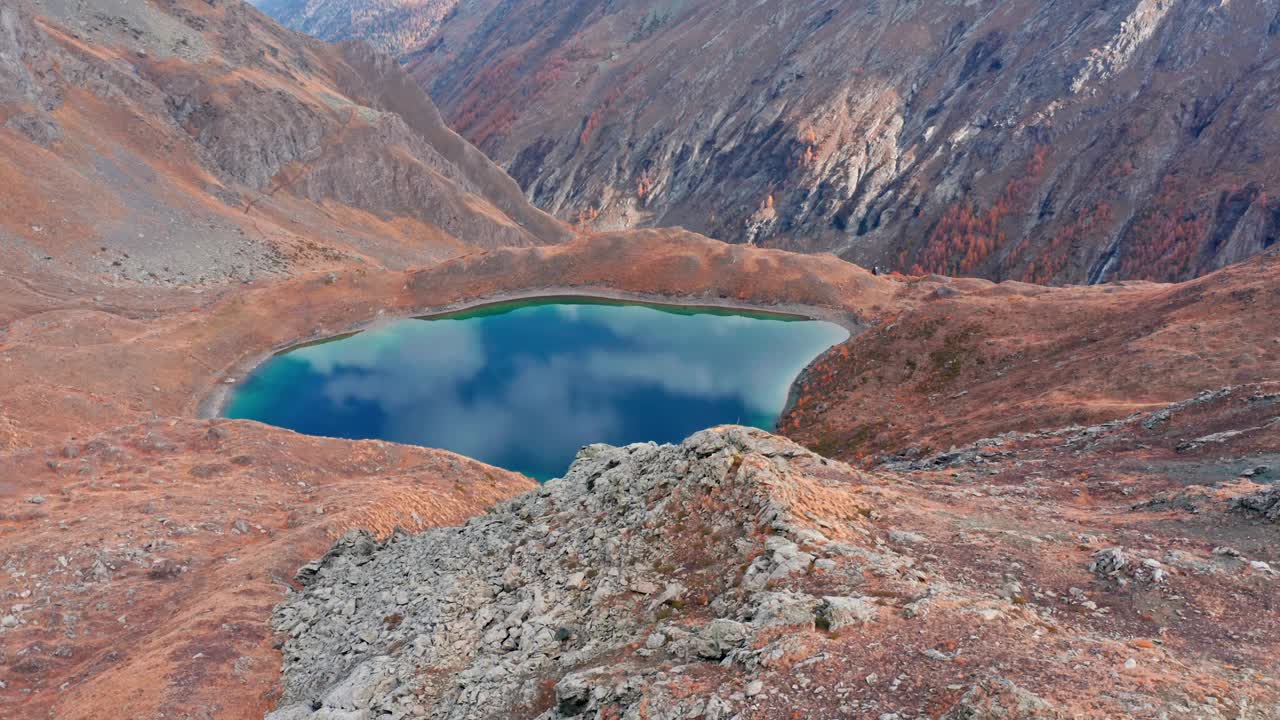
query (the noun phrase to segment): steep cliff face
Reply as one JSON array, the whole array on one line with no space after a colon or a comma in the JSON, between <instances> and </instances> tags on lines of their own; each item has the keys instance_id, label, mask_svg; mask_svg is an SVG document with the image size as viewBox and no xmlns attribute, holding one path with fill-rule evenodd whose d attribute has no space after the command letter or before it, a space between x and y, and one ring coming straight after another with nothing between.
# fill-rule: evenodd
<instances>
[{"instance_id":1,"label":"steep cliff face","mask_svg":"<svg viewBox=\"0 0 1280 720\"><path fill-rule=\"evenodd\" d=\"M452 126L507 168L537 205L563 218L605 228L678 224L720 239L804 250L832 250L864 265L1046 282L1080 282L1130 278L1185 279L1250 255L1280 238L1277 166L1265 160L1280 138L1275 102L1280 55L1280 5L1274 0L1193 3L1185 0L908 2L807 0L798 2L484 0L458 5L426 42L400 49L414 76L431 92Z\"/></svg>"},{"instance_id":2,"label":"steep cliff face","mask_svg":"<svg viewBox=\"0 0 1280 720\"><path fill-rule=\"evenodd\" d=\"M400 267L421 264L479 247L554 242L570 236L566 227L531 207L507 175L445 126L431 102L394 62L357 43L331 46L285 30L241 2L80 2L69 0L33 4L22 1L0 7L0 174L9 189L0 201L0 237L14 261L77 275L102 274L127 282L206 284L290 270L354 264Z\"/></svg>"}]
</instances>

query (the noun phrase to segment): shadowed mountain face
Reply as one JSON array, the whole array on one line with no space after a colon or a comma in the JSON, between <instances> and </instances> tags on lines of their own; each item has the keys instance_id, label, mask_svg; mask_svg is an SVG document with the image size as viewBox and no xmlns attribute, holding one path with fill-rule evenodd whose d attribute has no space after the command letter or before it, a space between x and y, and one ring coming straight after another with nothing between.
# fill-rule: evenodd
<instances>
[{"instance_id":1,"label":"shadowed mountain face","mask_svg":"<svg viewBox=\"0 0 1280 720\"><path fill-rule=\"evenodd\" d=\"M563 218L603 228L680 225L718 238L802 250L832 250L855 262L901 269L1061 283L1134 278L1182 280L1251 255L1280 238L1277 166L1264 159L1280 137L1274 106L1280 57L1280 3L1270 0L1212 3L1166 0L929 3L811 0L801 2L477 0L442 13L439 2L394 9L439 23L435 30L394 47L453 127L508 169L535 204ZM276 9L285 23L341 38L347 31L313 25L323 7L350 4L312 0L304 12ZM380 3L365 2L360 11L378 15Z\"/></svg>"},{"instance_id":2,"label":"shadowed mountain face","mask_svg":"<svg viewBox=\"0 0 1280 720\"><path fill-rule=\"evenodd\" d=\"M123 282L199 285L350 264L390 267L418 266L478 247L539 244L568 238L569 229L528 204L515 183L499 168L445 126L435 106L394 61L357 42L334 46L285 30L240 1L97 2L55 1L32 4L22 0L0 6L0 179L7 188L0 202L0 252L19 265L78 276L101 275Z\"/></svg>"}]
</instances>

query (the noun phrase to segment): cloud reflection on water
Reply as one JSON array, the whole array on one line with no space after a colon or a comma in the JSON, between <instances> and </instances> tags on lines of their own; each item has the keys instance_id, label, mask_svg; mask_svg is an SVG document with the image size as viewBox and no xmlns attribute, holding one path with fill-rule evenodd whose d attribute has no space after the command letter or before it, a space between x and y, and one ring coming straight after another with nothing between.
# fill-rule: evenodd
<instances>
[{"instance_id":1,"label":"cloud reflection on water","mask_svg":"<svg viewBox=\"0 0 1280 720\"><path fill-rule=\"evenodd\" d=\"M346 413L363 424L378 423L378 429L351 428L350 437L376 436L387 440L440 447L540 476L561 472L578 448L591 442L672 441L706 425L729 422L772 422L783 407L793 377L821 351L847 337L847 332L831 323L787 321L721 314L677 314L641 306L562 304L526 306L506 313L467 318L401 322L335 342L302 348L287 355L300 377L288 392L339 419Z\"/></svg>"}]
</instances>

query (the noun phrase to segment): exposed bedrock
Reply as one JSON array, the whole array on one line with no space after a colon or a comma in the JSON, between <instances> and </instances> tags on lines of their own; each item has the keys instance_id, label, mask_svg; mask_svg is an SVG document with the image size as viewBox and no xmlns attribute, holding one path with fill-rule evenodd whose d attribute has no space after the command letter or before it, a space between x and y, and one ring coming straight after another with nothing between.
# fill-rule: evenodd
<instances>
[{"instance_id":1,"label":"exposed bedrock","mask_svg":"<svg viewBox=\"0 0 1280 720\"><path fill-rule=\"evenodd\" d=\"M1089 535L1065 515L1059 480L1025 480L1025 467L1048 468L1079 454L1080 443L1127 437L1143 416L1126 424L984 440L935 462L865 471L828 460L764 431L728 426L698 432L680 445L586 446L566 475L454 528L395 534L381 544L365 533L351 533L297 574L302 588L277 607L272 623L283 637L284 693L270 720L394 718L721 718L865 717L908 718L1228 717L1199 696L1215 686L1261 718L1280 716L1272 666L1262 645L1274 614L1254 611L1280 580L1268 563L1211 542L1128 531L1152 511L1136 507L1116 526L1092 518ZM1231 516L1227 502L1205 507L1212 534L1258 552L1258 528ZM1189 613L1229 597L1239 606L1214 620ZM992 474L998 461L1002 477L978 484L971 474ZM1237 646L1210 640L1223 632L1243 639Z\"/></svg>"},{"instance_id":2,"label":"exposed bedrock","mask_svg":"<svg viewBox=\"0 0 1280 720\"><path fill-rule=\"evenodd\" d=\"M757 673L789 653L792 631L837 630L873 621L889 609L865 594L863 570L878 572L903 591L923 593L928 586L910 575L912 560L877 544L864 518L869 509L860 473L760 431L728 426L698 433L679 446L588 446L565 475L460 527L394 537L380 546L365 534L349 534L327 556L298 573L306 588L276 610L275 626L287 635L284 699L272 718L419 716L446 718L501 717L510 714L574 716L612 706L628 718L646 706L649 717L730 716L734 702L741 706ZM839 523L826 531L801 515L808 507ZM687 684L696 674L715 689L689 694ZM821 589L803 586L821 575Z\"/></svg>"}]
</instances>

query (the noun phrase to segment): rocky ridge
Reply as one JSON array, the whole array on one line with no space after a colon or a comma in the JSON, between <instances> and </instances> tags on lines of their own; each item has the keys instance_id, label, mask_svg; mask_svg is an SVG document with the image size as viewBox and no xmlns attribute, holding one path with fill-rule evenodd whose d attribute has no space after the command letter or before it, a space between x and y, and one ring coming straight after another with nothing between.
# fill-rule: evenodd
<instances>
[{"instance_id":1,"label":"rocky ridge","mask_svg":"<svg viewBox=\"0 0 1280 720\"><path fill-rule=\"evenodd\" d=\"M968 491L920 472L856 470L758 430L725 426L696 434L679 446L587 447L565 477L498 506L460 527L394 535L384 543L354 532L297 575L303 587L278 607L272 622L285 638L284 696L270 720L379 717L448 718L532 717L651 718L856 717L905 718L1230 717L1280 717L1276 669L1255 653L1274 618L1242 619L1241 656L1229 661L1210 648L1186 644L1215 622L1183 612L1152 641L1134 624L1128 604L1150 607L1210 604L1213 584L1242 598L1273 591L1280 575L1261 562L1183 549L1156 556L1136 535L1120 546L1025 519L1022 532L1000 529L1009 510L994 488L982 522L959 499ZM910 514L929 513L936 503L968 518L949 533ZM954 549L975 543L992 544L1001 567L975 557L959 563ZM1063 540L1081 545L1059 569L1044 556ZM1050 672L1045 661L1071 663L1071 677ZM961 469L973 463L961 450L948 464ZM1023 507L1042 491L1032 484L1018 501ZM1203 697L1226 691L1230 705Z\"/></svg>"},{"instance_id":2,"label":"rocky ridge","mask_svg":"<svg viewBox=\"0 0 1280 720\"><path fill-rule=\"evenodd\" d=\"M380 546L365 534L352 534L298 574L306 589L278 608L274 626L286 635L285 695L272 720L366 713L370 716L468 718L523 714L550 718L580 715L630 717L722 717L768 702L755 676L799 649L794 631L833 631L874 622L886 608L866 591L863 573L872 573L906 594L928 595L911 559L877 543L864 518L870 510L865 478L852 469L827 462L782 439L744 428L720 428L697 434L679 446L587 447L566 475L457 528L395 536ZM711 667L723 669L713 693L689 693L685 680L708 680ZM806 502L820 504L838 525L801 518ZM820 576L821 595L804 584Z\"/></svg>"}]
</instances>

